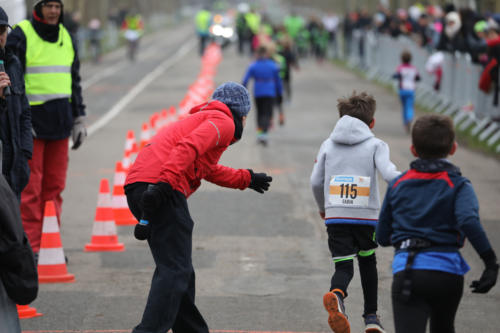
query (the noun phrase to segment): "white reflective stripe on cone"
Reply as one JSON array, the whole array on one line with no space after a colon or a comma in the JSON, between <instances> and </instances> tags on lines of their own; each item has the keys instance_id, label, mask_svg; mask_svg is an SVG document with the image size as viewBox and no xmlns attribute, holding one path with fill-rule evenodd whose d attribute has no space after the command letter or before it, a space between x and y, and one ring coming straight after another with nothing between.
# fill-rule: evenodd
<instances>
[{"instance_id":1,"label":"white reflective stripe on cone","mask_svg":"<svg viewBox=\"0 0 500 333\"><path fill-rule=\"evenodd\" d=\"M113 221L108 221L102 222L100 221L96 221L93 226L92 236L106 236L115 235L117 234L116 229L115 222Z\"/></svg>"},{"instance_id":2,"label":"white reflective stripe on cone","mask_svg":"<svg viewBox=\"0 0 500 333\"><path fill-rule=\"evenodd\" d=\"M117 172L119 173L115 173L114 180L114 186L120 186L125 184L126 176L127 175L123 172Z\"/></svg>"},{"instance_id":3,"label":"white reflective stripe on cone","mask_svg":"<svg viewBox=\"0 0 500 333\"><path fill-rule=\"evenodd\" d=\"M98 195L97 206L100 207L111 207L111 198L109 194L110 193L99 193Z\"/></svg>"},{"instance_id":4,"label":"white reflective stripe on cone","mask_svg":"<svg viewBox=\"0 0 500 333\"><path fill-rule=\"evenodd\" d=\"M53 216L45 216L43 220L42 234L43 233L58 233L59 231L59 227L57 219L57 217Z\"/></svg>"},{"instance_id":5,"label":"white reflective stripe on cone","mask_svg":"<svg viewBox=\"0 0 500 333\"><path fill-rule=\"evenodd\" d=\"M64 253L62 248L40 248L38 265L50 265L65 264L65 262Z\"/></svg>"},{"instance_id":6,"label":"white reflective stripe on cone","mask_svg":"<svg viewBox=\"0 0 500 333\"><path fill-rule=\"evenodd\" d=\"M128 205L127 200L125 195L121 195L117 196L113 196L112 200L112 204L113 208L127 208L128 210Z\"/></svg>"}]
</instances>

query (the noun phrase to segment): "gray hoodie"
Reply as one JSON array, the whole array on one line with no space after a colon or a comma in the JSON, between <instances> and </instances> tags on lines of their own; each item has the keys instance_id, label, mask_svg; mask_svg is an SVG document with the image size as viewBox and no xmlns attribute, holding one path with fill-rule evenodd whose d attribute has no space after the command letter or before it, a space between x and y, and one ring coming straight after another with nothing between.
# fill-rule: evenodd
<instances>
[{"instance_id":1,"label":"gray hoodie","mask_svg":"<svg viewBox=\"0 0 500 333\"><path fill-rule=\"evenodd\" d=\"M380 205L378 184L376 170L378 170L385 181L389 182L400 174L389 158L389 147L384 141L377 139L366 124L359 119L346 115L339 120L329 138L322 143L311 176L311 184L314 196L319 208L320 212L325 212L325 218L340 220L332 223L349 223L375 225L379 214Z\"/></svg>"}]
</instances>

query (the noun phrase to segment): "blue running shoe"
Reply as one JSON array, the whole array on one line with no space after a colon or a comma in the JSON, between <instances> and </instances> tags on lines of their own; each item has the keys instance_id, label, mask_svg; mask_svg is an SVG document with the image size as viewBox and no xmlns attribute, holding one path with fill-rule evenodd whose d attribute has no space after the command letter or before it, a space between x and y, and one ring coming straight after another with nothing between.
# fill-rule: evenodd
<instances>
[{"instance_id":1,"label":"blue running shoe","mask_svg":"<svg viewBox=\"0 0 500 333\"><path fill-rule=\"evenodd\" d=\"M369 314L364 316L365 326L365 333L385 333L385 331L382 325L381 325L379 317L375 314Z\"/></svg>"}]
</instances>

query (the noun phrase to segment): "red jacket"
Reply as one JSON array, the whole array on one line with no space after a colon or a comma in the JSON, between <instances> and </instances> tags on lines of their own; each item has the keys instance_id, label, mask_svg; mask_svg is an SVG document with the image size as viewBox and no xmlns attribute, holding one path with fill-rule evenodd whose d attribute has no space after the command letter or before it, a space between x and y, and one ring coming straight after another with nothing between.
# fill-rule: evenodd
<instances>
[{"instance_id":1,"label":"red jacket","mask_svg":"<svg viewBox=\"0 0 500 333\"><path fill-rule=\"evenodd\" d=\"M217 164L220 158L233 140L235 127L231 112L226 105L218 101L212 101L195 107L189 111L190 115L184 119L170 124L158 132L153 138L151 143L143 148L137 157L128 174L125 185L137 182L156 183L160 181L169 183L174 189L183 193L187 198L200 186L202 178L206 180L221 186L232 188L245 189L249 186L251 178L249 171L245 169L235 169Z\"/></svg>"}]
</instances>

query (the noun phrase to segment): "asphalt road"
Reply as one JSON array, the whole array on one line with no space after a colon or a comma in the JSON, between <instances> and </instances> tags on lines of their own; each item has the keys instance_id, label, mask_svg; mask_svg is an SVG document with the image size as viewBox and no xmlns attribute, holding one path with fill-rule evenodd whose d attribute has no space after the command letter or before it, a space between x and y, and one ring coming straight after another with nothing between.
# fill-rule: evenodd
<instances>
[{"instance_id":1,"label":"asphalt road","mask_svg":"<svg viewBox=\"0 0 500 333\"><path fill-rule=\"evenodd\" d=\"M325 228L319 216L310 190L309 179L315 157L321 143L330 133L338 117L336 99L355 91L368 91L377 98L375 134L389 144L392 158L400 170L406 169L412 157L409 151L410 141L401 124L398 98L390 92L328 63L319 64L312 60L301 62L301 70L293 73L293 101L286 108L286 123L284 127L274 126L267 149L256 144L255 111L251 111L242 141L230 147L220 162L236 168L249 168L270 173L274 178L270 191L262 195L250 190L244 191L224 189L206 183L188 200L195 224L193 256L197 277L197 303L213 332L313 332L328 332L327 315L322 306L322 294L328 290L333 267L328 249ZM133 227L119 227L119 239L127 247L123 253L83 253L83 246L90 241L100 178L108 178L112 183L115 162L121 159L127 130L132 129L139 136L141 125L152 113L180 102L191 83L195 80L201 66L190 25L148 36L143 42L138 61L132 64L125 60L123 49L108 55L100 65L83 64L82 71L91 135L79 150L71 152L67 184L64 196L61 234L65 253L69 258L68 270L76 276L75 284L41 284L38 298L33 304L44 316L21 321L23 330L34 333L105 332L129 332L140 320L145 303L154 266L146 244L133 239ZM496 252L500 254L500 191L500 161L461 147L452 159L472 181L480 201L482 220ZM458 332L499 332L500 289L497 285L488 295L473 294L466 288L456 321ZM393 331L390 295L392 249L377 249L379 274L379 313L388 332ZM230 80L240 81L251 58L237 56L234 48L225 50L216 77L217 84ZM346 304L353 332L362 332L362 293L356 267ZM466 284L480 276L482 264L472 249L467 245L462 252L473 270L465 277ZM114 116L108 123L98 122L111 109ZM382 181L381 194L386 190Z\"/></svg>"}]
</instances>

